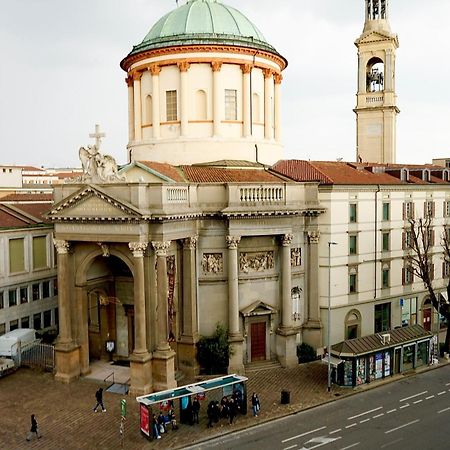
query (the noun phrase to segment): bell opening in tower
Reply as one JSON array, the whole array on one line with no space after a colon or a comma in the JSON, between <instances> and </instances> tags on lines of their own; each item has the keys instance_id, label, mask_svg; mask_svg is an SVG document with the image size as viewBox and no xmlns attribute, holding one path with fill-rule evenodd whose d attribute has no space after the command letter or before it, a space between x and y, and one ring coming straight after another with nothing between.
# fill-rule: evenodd
<instances>
[{"instance_id":1,"label":"bell opening in tower","mask_svg":"<svg viewBox=\"0 0 450 450\"><path fill-rule=\"evenodd\" d=\"M384 81L385 77L384 75L385 69L383 61L379 58L375 57L370 59L367 65L366 72L366 86L367 92L379 92L384 91Z\"/></svg>"},{"instance_id":2,"label":"bell opening in tower","mask_svg":"<svg viewBox=\"0 0 450 450\"><path fill-rule=\"evenodd\" d=\"M387 4L388 0L366 0L367 10L367 18L370 20L380 20L387 19Z\"/></svg>"}]
</instances>

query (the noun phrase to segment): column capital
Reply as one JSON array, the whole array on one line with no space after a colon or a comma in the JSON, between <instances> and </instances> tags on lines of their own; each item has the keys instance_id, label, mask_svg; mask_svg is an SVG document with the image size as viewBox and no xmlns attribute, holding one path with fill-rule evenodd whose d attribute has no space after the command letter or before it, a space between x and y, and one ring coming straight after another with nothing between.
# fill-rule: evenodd
<instances>
[{"instance_id":1,"label":"column capital","mask_svg":"<svg viewBox=\"0 0 450 450\"><path fill-rule=\"evenodd\" d=\"M213 72L217 72L221 70L222 64L222 62L220 61L213 61L212 60L211 65Z\"/></svg>"},{"instance_id":2,"label":"column capital","mask_svg":"<svg viewBox=\"0 0 450 450\"><path fill-rule=\"evenodd\" d=\"M167 256L167 251L170 247L171 241L152 241L152 245L155 251L157 256Z\"/></svg>"},{"instance_id":3,"label":"column capital","mask_svg":"<svg viewBox=\"0 0 450 450\"><path fill-rule=\"evenodd\" d=\"M128 87L132 87L133 85L133 78L131 74L129 75L125 78L125 81Z\"/></svg>"},{"instance_id":4,"label":"column capital","mask_svg":"<svg viewBox=\"0 0 450 450\"><path fill-rule=\"evenodd\" d=\"M320 235L320 231L318 230L311 230L313 231L308 231L308 239L310 244L317 244L319 243Z\"/></svg>"},{"instance_id":5,"label":"column capital","mask_svg":"<svg viewBox=\"0 0 450 450\"><path fill-rule=\"evenodd\" d=\"M140 80L142 76L142 72L136 71L132 72L131 74L133 81L140 81Z\"/></svg>"},{"instance_id":6,"label":"column capital","mask_svg":"<svg viewBox=\"0 0 450 450\"><path fill-rule=\"evenodd\" d=\"M153 64L149 66L148 70L150 71L151 75L159 75L160 71L161 73L161 68L160 66L156 64Z\"/></svg>"},{"instance_id":7,"label":"column capital","mask_svg":"<svg viewBox=\"0 0 450 450\"><path fill-rule=\"evenodd\" d=\"M263 69L263 75L265 79L269 78L274 74L274 70L272 69Z\"/></svg>"},{"instance_id":8,"label":"column capital","mask_svg":"<svg viewBox=\"0 0 450 450\"><path fill-rule=\"evenodd\" d=\"M148 243L144 242L130 242L128 245L133 254L133 256L137 258L145 256L144 255L144 253L148 245Z\"/></svg>"},{"instance_id":9,"label":"column capital","mask_svg":"<svg viewBox=\"0 0 450 450\"><path fill-rule=\"evenodd\" d=\"M274 76L274 83L277 84L281 84L283 77L281 73L275 73Z\"/></svg>"},{"instance_id":10,"label":"column capital","mask_svg":"<svg viewBox=\"0 0 450 450\"><path fill-rule=\"evenodd\" d=\"M178 62L177 65L181 73L182 72L186 72L188 71L190 67L190 63L187 61L180 61L182 62Z\"/></svg>"},{"instance_id":11,"label":"column capital","mask_svg":"<svg viewBox=\"0 0 450 450\"><path fill-rule=\"evenodd\" d=\"M183 247L186 249L195 250L197 246L198 239L198 235L196 235L183 239Z\"/></svg>"},{"instance_id":12,"label":"column capital","mask_svg":"<svg viewBox=\"0 0 450 450\"><path fill-rule=\"evenodd\" d=\"M281 236L281 242L282 246L290 246L292 242L293 238L293 234L291 233L287 233Z\"/></svg>"},{"instance_id":13,"label":"column capital","mask_svg":"<svg viewBox=\"0 0 450 450\"><path fill-rule=\"evenodd\" d=\"M229 249L237 249L239 242L240 244L241 237L239 236L235 236L227 235L226 238L227 245Z\"/></svg>"},{"instance_id":14,"label":"column capital","mask_svg":"<svg viewBox=\"0 0 450 450\"><path fill-rule=\"evenodd\" d=\"M69 251L70 246L69 242L65 240L53 239L53 242L58 254L67 254Z\"/></svg>"},{"instance_id":15,"label":"column capital","mask_svg":"<svg viewBox=\"0 0 450 450\"><path fill-rule=\"evenodd\" d=\"M241 70L243 74L247 74L251 73L253 66L252 64L241 64Z\"/></svg>"}]
</instances>

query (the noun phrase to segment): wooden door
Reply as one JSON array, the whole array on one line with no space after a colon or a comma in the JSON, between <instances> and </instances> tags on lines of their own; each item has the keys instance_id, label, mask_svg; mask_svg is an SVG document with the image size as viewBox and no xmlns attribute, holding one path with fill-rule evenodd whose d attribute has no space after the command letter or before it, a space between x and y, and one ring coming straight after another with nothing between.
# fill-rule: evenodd
<instances>
[{"instance_id":1,"label":"wooden door","mask_svg":"<svg viewBox=\"0 0 450 450\"><path fill-rule=\"evenodd\" d=\"M255 361L266 360L266 323L264 322L251 323L251 360Z\"/></svg>"},{"instance_id":2,"label":"wooden door","mask_svg":"<svg viewBox=\"0 0 450 450\"><path fill-rule=\"evenodd\" d=\"M428 307L423 309L423 326L426 331L431 331L431 323L432 311L430 307Z\"/></svg>"}]
</instances>

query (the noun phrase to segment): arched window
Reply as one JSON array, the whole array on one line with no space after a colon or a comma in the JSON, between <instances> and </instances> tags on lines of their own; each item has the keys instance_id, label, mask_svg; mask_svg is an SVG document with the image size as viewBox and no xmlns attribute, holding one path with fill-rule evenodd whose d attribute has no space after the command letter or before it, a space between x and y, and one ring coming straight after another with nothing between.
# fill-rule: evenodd
<instances>
[{"instance_id":1,"label":"arched window","mask_svg":"<svg viewBox=\"0 0 450 450\"><path fill-rule=\"evenodd\" d=\"M358 310L353 309L346 315L345 322L345 339L353 339L359 337L361 334L361 315Z\"/></svg>"},{"instance_id":2,"label":"arched window","mask_svg":"<svg viewBox=\"0 0 450 450\"><path fill-rule=\"evenodd\" d=\"M384 84L385 72L384 63L381 59L377 57L372 57L369 61L366 68L366 82L367 92L379 92L384 90Z\"/></svg>"},{"instance_id":3,"label":"arched window","mask_svg":"<svg viewBox=\"0 0 450 450\"><path fill-rule=\"evenodd\" d=\"M253 119L252 119L254 123L260 123L260 98L259 94L253 92L252 109Z\"/></svg>"},{"instance_id":4,"label":"arched window","mask_svg":"<svg viewBox=\"0 0 450 450\"><path fill-rule=\"evenodd\" d=\"M145 99L145 110L144 121L144 125L151 125L152 123L152 97L151 95L147 95Z\"/></svg>"},{"instance_id":5,"label":"arched window","mask_svg":"<svg viewBox=\"0 0 450 450\"><path fill-rule=\"evenodd\" d=\"M203 90L197 90L195 96L195 104L196 120L207 120L207 96L205 91Z\"/></svg>"}]
</instances>

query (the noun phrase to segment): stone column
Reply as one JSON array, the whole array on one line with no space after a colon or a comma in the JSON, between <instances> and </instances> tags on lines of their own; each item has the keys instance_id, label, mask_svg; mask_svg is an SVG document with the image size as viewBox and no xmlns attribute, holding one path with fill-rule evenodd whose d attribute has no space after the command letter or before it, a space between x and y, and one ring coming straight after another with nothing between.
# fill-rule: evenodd
<instances>
[{"instance_id":1,"label":"stone column","mask_svg":"<svg viewBox=\"0 0 450 450\"><path fill-rule=\"evenodd\" d=\"M175 355L168 342L168 295L167 258L167 251L170 246L170 241L157 242L151 241L156 254L157 278L157 349L153 355L153 369L154 389L158 391L173 388L177 385L175 378L175 363L174 359Z\"/></svg>"},{"instance_id":2,"label":"stone column","mask_svg":"<svg viewBox=\"0 0 450 450\"><path fill-rule=\"evenodd\" d=\"M151 73L152 77L152 118L153 138L156 139L160 138L160 107L159 84L159 75L161 71L161 67L157 65L151 65L149 69Z\"/></svg>"},{"instance_id":3,"label":"stone column","mask_svg":"<svg viewBox=\"0 0 450 450\"><path fill-rule=\"evenodd\" d=\"M128 118L129 138L129 142L133 142L135 138L134 119L134 97L133 80L133 76L128 76L125 80L127 84L128 94Z\"/></svg>"},{"instance_id":4,"label":"stone column","mask_svg":"<svg viewBox=\"0 0 450 450\"><path fill-rule=\"evenodd\" d=\"M392 50L387 48L386 53L386 60L384 78L384 82L385 84L384 89L387 93L393 91L393 87L392 68Z\"/></svg>"},{"instance_id":5,"label":"stone column","mask_svg":"<svg viewBox=\"0 0 450 450\"><path fill-rule=\"evenodd\" d=\"M250 78L252 69L252 65L248 64L242 64L241 68L243 75L243 136L247 137L251 136L251 122L252 118L251 111L251 99Z\"/></svg>"},{"instance_id":6,"label":"stone column","mask_svg":"<svg viewBox=\"0 0 450 450\"><path fill-rule=\"evenodd\" d=\"M180 133L182 137L187 136L188 134L188 117L189 113L188 86L188 72L190 65L186 60L177 64L180 71L180 109Z\"/></svg>"},{"instance_id":7,"label":"stone column","mask_svg":"<svg viewBox=\"0 0 450 450\"><path fill-rule=\"evenodd\" d=\"M273 139L273 134L272 111L272 104L271 99L273 96L273 71L269 69L263 69L264 81L264 109L265 139Z\"/></svg>"},{"instance_id":8,"label":"stone column","mask_svg":"<svg viewBox=\"0 0 450 450\"><path fill-rule=\"evenodd\" d=\"M134 133L136 142L142 140L142 109L141 86L141 73L136 71L133 75L133 86L134 94L133 92L134 100Z\"/></svg>"},{"instance_id":9,"label":"stone column","mask_svg":"<svg viewBox=\"0 0 450 450\"><path fill-rule=\"evenodd\" d=\"M226 238L228 249L228 279L229 301L229 341L231 345L231 355L229 359L229 365L228 369L229 373L244 373L243 356L243 338L239 328L239 310L238 273L238 254L237 250L240 240L240 236L229 236L226 236Z\"/></svg>"},{"instance_id":10,"label":"stone column","mask_svg":"<svg viewBox=\"0 0 450 450\"><path fill-rule=\"evenodd\" d=\"M215 61L211 63L213 74L213 136L221 136L221 127L222 113L224 101L224 94L222 90L220 73L223 62Z\"/></svg>"},{"instance_id":11,"label":"stone column","mask_svg":"<svg viewBox=\"0 0 450 450\"><path fill-rule=\"evenodd\" d=\"M59 334L55 348L55 363L56 369L55 380L68 383L78 378L80 374L79 346L73 340L71 324L72 320L77 320L72 316L71 293L72 291L69 262L69 243L64 240L54 239L54 244L57 251L58 279L58 285L59 289L58 294Z\"/></svg>"},{"instance_id":12,"label":"stone column","mask_svg":"<svg viewBox=\"0 0 450 450\"><path fill-rule=\"evenodd\" d=\"M291 234L286 234L281 237L281 245L282 243L281 251L282 255L281 256L282 300L282 319L281 328L292 328L292 320L291 277L291 246L293 235Z\"/></svg>"},{"instance_id":13,"label":"stone column","mask_svg":"<svg viewBox=\"0 0 450 450\"><path fill-rule=\"evenodd\" d=\"M274 89L274 135L275 141L280 142L281 140L281 83L283 78L281 74L274 74L274 84L275 82Z\"/></svg>"},{"instance_id":14,"label":"stone column","mask_svg":"<svg viewBox=\"0 0 450 450\"><path fill-rule=\"evenodd\" d=\"M147 353L146 334L146 321L145 298L144 269L144 253L148 245L146 242L130 242L129 247L133 254L134 260L134 309L135 331L135 346L132 352L136 355L142 355Z\"/></svg>"},{"instance_id":15,"label":"stone column","mask_svg":"<svg viewBox=\"0 0 450 450\"><path fill-rule=\"evenodd\" d=\"M178 360L180 367L185 373L193 376L198 375L200 369L197 360L196 342L198 341L197 298L197 283L196 252L198 236L193 236L183 240L183 261L182 268L183 272L182 277L183 282L182 323L182 336L177 346Z\"/></svg>"}]
</instances>

